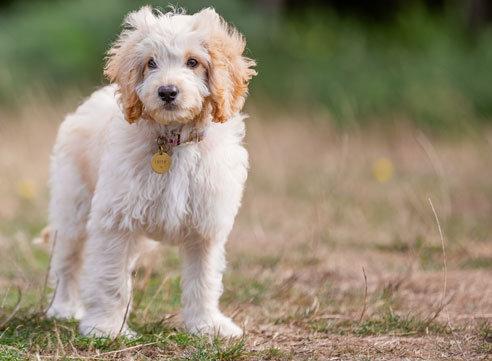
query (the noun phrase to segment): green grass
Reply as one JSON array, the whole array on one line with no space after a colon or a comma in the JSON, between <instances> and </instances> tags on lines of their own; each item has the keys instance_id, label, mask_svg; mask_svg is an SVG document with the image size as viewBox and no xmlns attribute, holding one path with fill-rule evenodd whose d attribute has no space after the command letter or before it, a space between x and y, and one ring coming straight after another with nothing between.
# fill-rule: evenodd
<instances>
[{"instance_id":1,"label":"green grass","mask_svg":"<svg viewBox=\"0 0 492 361\"><path fill-rule=\"evenodd\" d=\"M45 251L38 250L32 253L37 264L27 263L21 252L17 253L15 262L22 266L26 277L36 284L17 290L14 286L2 289L0 296L0 328L0 360L17 360L34 359L37 354L48 357L68 355L72 357L100 357L109 359L130 356L138 360L170 359L177 360L238 360L249 354L245 347L245 339L235 339L229 340L216 337L200 337L189 334L184 330L178 327L173 317L167 317L179 311L181 293L179 276L168 278L144 315L145 310L164 279L159 275L152 277L146 290L135 289L134 298L139 305L132 312L128 321L130 327L138 333L135 339L126 339L122 337L117 339L84 337L77 333L78 322L47 319L41 309L46 307L50 297L46 295L41 307L42 284L49 258ZM164 259L161 271L174 268L177 258L174 252L166 252L170 256ZM20 309L15 310L20 299ZM48 287L47 294L54 291ZM125 350L120 353L114 351ZM4 271L1 276L6 276Z\"/></svg>"},{"instance_id":2,"label":"green grass","mask_svg":"<svg viewBox=\"0 0 492 361\"><path fill-rule=\"evenodd\" d=\"M374 247L379 250L387 252L406 253L410 251L411 250L411 246L407 243L399 239L395 239L392 243L388 244L375 244Z\"/></svg>"},{"instance_id":3,"label":"green grass","mask_svg":"<svg viewBox=\"0 0 492 361\"><path fill-rule=\"evenodd\" d=\"M481 325L480 326L480 335L483 339L486 342L492 344L492 324L489 322L485 322Z\"/></svg>"},{"instance_id":4,"label":"green grass","mask_svg":"<svg viewBox=\"0 0 492 361\"><path fill-rule=\"evenodd\" d=\"M261 305L266 297L272 293L268 290L271 290L271 280L267 279L252 279L242 275L240 273L226 274L225 282L229 285L225 290L221 299L223 303L229 303L234 301L251 303L257 305Z\"/></svg>"},{"instance_id":5,"label":"green grass","mask_svg":"<svg viewBox=\"0 0 492 361\"><path fill-rule=\"evenodd\" d=\"M260 353L260 355L266 359L267 360L291 360L293 359L293 355L289 352L285 352L279 349L272 346L272 347Z\"/></svg>"},{"instance_id":6,"label":"green grass","mask_svg":"<svg viewBox=\"0 0 492 361\"><path fill-rule=\"evenodd\" d=\"M132 311L128 321L129 326L137 332L138 337L134 339L126 339L121 337L117 339L82 337L77 331L78 323L74 321L62 321L47 319L41 310L47 306L52 291L49 287L42 302L42 288L49 258L45 251L37 250L32 253L35 263L27 262L25 255L14 247L11 257L15 257L15 263L23 269L24 277L30 279L27 286L19 289L13 286L2 288L0 295L0 351L0 360L22 360L35 358L36 354L53 357L65 355L86 357L100 354L108 358L115 356L121 357L131 355L138 360L162 359L191 360L232 360L239 359L247 353L244 339L234 340L226 340L215 337L199 337L188 334L185 330L178 328L173 318L168 316L179 311L181 292L179 285L180 276L169 277L144 315L144 311L164 279L160 276L152 277L146 291L135 289L134 298L140 305ZM165 259L163 266L164 271L172 268L176 261L176 254L168 252L171 256ZM121 353L115 351L129 348L129 350ZM8 275L3 270L0 274L4 277ZM20 276L13 271L11 277ZM15 310L20 299L20 309Z\"/></svg>"},{"instance_id":7,"label":"green grass","mask_svg":"<svg viewBox=\"0 0 492 361\"><path fill-rule=\"evenodd\" d=\"M433 320L423 320L413 316L405 316L397 315L391 312L386 312L379 316L372 317L359 323L352 321L337 321L315 320L310 322L312 329L319 332L345 334L352 334L361 336L378 335L396 335L400 336L413 335L441 334L446 334L450 333L450 329L446 325L438 323Z\"/></svg>"},{"instance_id":8,"label":"green grass","mask_svg":"<svg viewBox=\"0 0 492 361\"><path fill-rule=\"evenodd\" d=\"M197 361L201 360L205 361L224 360L235 360L243 358L246 354L244 350L245 343L243 339L239 341L231 343L228 343L216 338L210 342L202 338L190 347L188 348L181 360Z\"/></svg>"},{"instance_id":9,"label":"green grass","mask_svg":"<svg viewBox=\"0 0 492 361\"><path fill-rule=\"evenodd\" d=\"M140 322L134 318L130 319L130 325L137 331L138 336L133 339L120 338L116 339L83 337L77 333L77 321L58 321L45 318L42 313L24 310L12 319L5 326L0 328L0 350L6 351L1 356L3 360L23 360L38 354L45 356L63 355L68 354L72 355L76 353L82 356L112 356L117 355L114 351L129 349L126 351L121 351L122 355L138 355L137 359L173 358L183 360L232 360L239 359L246 354L244 339L232 340L226 340L215 337L210 338L193 336L173 326L160 322ZM0 319L1 323L6 315L2 314Z\"/></svg>"},{"instance_id":10,"label":"green grass","mask_svg":"<svg viewBox=\"0 0 492 361\"><path fill-rule=\"evenodd\" d=\"M446 325L443 325L436 322L431 322L428 320L423 320L410 316L400 316L390 312L388 312L379 318L368 320L363 322L354 329L349 331L359 335L391 334L409 335L418 334L425 334L429 332L436 334L445 334L449 332ZM340 332L345 333L346 329Z\"/></svg>"},{"instance_id":11,"label":"green grass","mask_svg":"<svg viewBox=\"0 0 492 361\"><path fill-rule=\"evenodd\" d=\"M483 322L483 323L479 325L479 334L482 341L482 343L477 346L478 351L487 354L492 355L492 324L489 322Z\"/></svg>"},{"instance_id":12,"label":"green grass","mask_svg":"<svg viewBox=\"0 0 492 361\"><path fill-rule=\"evenodd\" d=\"M492 269L492 257L488 257L482 256L484 257L479 257L467 260L460 264L461 268L466 269Z\"/></svg>"}]
</instances>

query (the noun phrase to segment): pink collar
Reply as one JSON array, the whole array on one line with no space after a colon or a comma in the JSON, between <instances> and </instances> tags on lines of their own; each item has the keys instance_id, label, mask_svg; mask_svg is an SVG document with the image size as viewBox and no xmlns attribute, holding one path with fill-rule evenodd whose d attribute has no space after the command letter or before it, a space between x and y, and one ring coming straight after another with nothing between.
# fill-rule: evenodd
<instances>
[{"instance_id":1,"label":"pink collar","mask_svg":"<svg viewBox=\"0 0 492 361\"><path fill-rule=\"evenodd\" d=\"M182 135L180 132L172 130L165 135L161 135L157 137L156 142L159 144L169 144L175 146L184 145L192 143L197 143L203 140L205 136L205 131L199 131L195 129L188 134L187 139L183 139Z\"/></svg>"}]
</instances>

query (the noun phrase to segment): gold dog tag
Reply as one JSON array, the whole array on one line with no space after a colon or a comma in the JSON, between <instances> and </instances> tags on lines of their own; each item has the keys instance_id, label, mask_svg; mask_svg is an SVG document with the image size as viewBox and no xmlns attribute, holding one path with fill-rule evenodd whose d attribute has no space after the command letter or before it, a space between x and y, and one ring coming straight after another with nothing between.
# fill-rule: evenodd
<instances>
[{"instance_id":1,"label":"gold dog tag","mask_svg":"<svg viewBox=\"0 0 492 361\"><path fill-rule=\"evenodd\" d=\"M154 171L159 174L163 174L167 172L170 168L171 164L171 158L167 153L163 152L159 152L155 154L154 154L151 160L151 166Z\"/></svg>"}]
</instances>

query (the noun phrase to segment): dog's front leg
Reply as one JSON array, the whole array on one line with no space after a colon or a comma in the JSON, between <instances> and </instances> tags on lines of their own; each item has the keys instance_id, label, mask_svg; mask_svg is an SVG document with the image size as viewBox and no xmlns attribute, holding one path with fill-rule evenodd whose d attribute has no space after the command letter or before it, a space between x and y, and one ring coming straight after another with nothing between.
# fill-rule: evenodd
<instances>
[{"instance_id":1,"label":"dog's front leg","mask_svg":"<svg viewBox=\"0 0 492 361\"><path fill-rule=\"evenodd\" d=\"M218 242L214 240L197 239L189 240L180 246L183 260L183 270L181 279L182 297L183 308L182 313L187 328L190 332L197 333L218 333L223 336L229 337L242 335L242 330L219 310L219 299L223 291L222 282L222 275L226 266L224 251L224 242Z\"/></svg>"},{"instance_id":2,"label":"dog's front leg","mask_svg":"<svg viewBox=\"0 0 492 361\"><path fill-rule=\"evenodd\" d=\"M104 336L116 337L119 333L129 336L134 334L126 325L125 314L130 312L131 288L131 280L130 257L134 243L132 235L124 232L110 231L97 231L91 230L87 242L80 287L82 299L86 312L80 323L80 332L85 335Z\"/></svg>"}]
</instances>

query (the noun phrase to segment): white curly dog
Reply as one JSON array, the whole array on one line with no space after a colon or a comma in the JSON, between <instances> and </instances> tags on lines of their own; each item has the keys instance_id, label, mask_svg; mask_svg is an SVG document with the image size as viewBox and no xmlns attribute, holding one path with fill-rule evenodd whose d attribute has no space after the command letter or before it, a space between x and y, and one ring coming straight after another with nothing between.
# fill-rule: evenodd
<instances>
[{"instance_id":1,"label":"white curly dog","mask_svg":"<svg viewBox=\"0 0 492 361\"><path fill-rule=\"evenodd\" d=\"M244 116L239 113L245 101L249 81L255 74L253 61L243 56L245 41L242 35L229 25L210 7L190 16L175 10L164 14L147 6L127 16L122 33L108 53L105 73L113 84L98 90L61 124L54 149L51 165L51 180L50 223L44 235L55 240L51 268L56 284L53 301L48 311L49 317L80 318L80 333L87 335L103 336L132 335L131 331L124 323L131 297L131 273L143 241L147 239L171 242L179 246L182 257L182 314L187 330L196 333L219 333L224 336L239 336L243 331L219 311L219 301L222 291L222 275L225 268L224 247L240 205L248 167L248 153L242 145L244 134Z\"/></svg>"}]
</instances>

